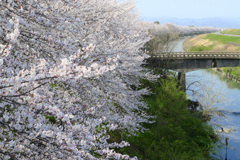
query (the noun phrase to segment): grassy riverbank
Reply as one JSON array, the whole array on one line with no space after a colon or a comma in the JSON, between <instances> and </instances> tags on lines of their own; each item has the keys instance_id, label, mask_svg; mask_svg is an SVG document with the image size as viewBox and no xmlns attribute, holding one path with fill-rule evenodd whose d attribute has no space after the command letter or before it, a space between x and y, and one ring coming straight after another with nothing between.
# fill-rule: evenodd
<instances>
[{"instance_id":1,"label":"grassy riverbank","mask_svg":"<svg viewBox=\"0 0 240 160\"><path fill-rule=\"evenodd\" d=\"M231 34L236 35L240 35L240 29L229 29L225 30L219 33L226 34Z\"/></svg>"},{"instance_id":2,"label":"grassy riverbank","mask_svg":"<svg viewBox=\"0 0 240 160\"><path fill-rule=\"evenodd\" d=\"M229 36L225 35L213 34L205 34L203 35L195 36L194 38L190 38L184 41L183 45L183 49L186 51L227 51L225 52L232 51L240 51L240 46L229 44L229 42L231 43L240 44L240 37ZM229 75L235 79L240 79L240 67L227 67L223 68L220 68L220 71L221 70ZM240 29L231 29L229 30L223 31L223 33L233 34L237 34L240 33Z\"/></svg>"},{"instance_id":3,"label":"grassy riverbank","mask_svg":"<svg viewBox=\"0 0 240 160\"><path fill-rule=\"evenodd\" d=\"M121 139L130 142L131 146L119 150L122 151L121 152L132 156L136 156L140 159L145 160L153 160L184 159L210 159L210 155L215 151L215 144L218 140L211 126L208 125L207 122L202 121L202 112L192 112L188 109L189 103L184 92L182 92L178 86L176 81L171 78L164 79L160 79L154 83L146 80L142 80L143 87L148 87L152 94L144 96L144 101L147 102L149 108L148 113L154 116L155 123L151 124L145 124L145 127L149 130L144 133L139 132L129 137L128 134L112 133L116 139Z\"/></svg>"},{"instance_id":4,"label":"grassy riverbank","mask_svg":"<svg viewBox=\"0 0 240 160\"><path fill-rule=\"evenodd\" d=\"M194 38L190 38L184 41L183 45L183 49L186 51L240 51L240 46L235 45L231 44L227 44L229 43L227 42L232 43L240 44L240 37L236 37L223 35L213 34L205 34L203 35L195 36Z\"/></svg>"},{"instance_id":5,"label":"grassy riverbank","mask_svg":"<svg viewBox=\"0 0 240 160\"><path fill-rule=\"evenodd\" d=\"M224 73L228 74L233 78L237 80L239 80L240 78L240 66L238 67L229 67L221 68L221 69Z\"/></svg>"}]
</instances>

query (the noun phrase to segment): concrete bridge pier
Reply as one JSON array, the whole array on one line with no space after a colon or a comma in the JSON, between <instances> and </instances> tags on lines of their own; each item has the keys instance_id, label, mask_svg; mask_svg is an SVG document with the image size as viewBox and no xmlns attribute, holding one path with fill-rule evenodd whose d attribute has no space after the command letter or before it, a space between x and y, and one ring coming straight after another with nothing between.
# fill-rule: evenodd
<instances>
[{"instance_id":1,"label":"concrete bridge pier","mask_svg":"<svg viewBox=\"0 0 240 160\"><path fill-rule=\"evenodd\" d=\"M178 74L178 81L180 88L181 86L182 91L186 92L186 72L184 71L179 71Z\"/></svg>"}]
</instances>

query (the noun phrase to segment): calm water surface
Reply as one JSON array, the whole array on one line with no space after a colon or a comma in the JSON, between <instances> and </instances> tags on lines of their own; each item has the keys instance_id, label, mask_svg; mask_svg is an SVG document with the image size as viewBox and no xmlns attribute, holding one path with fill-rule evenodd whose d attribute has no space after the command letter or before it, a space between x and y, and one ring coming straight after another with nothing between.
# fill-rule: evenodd
<instances>
[{"instance_id":1,"label":"calm water surface","mask_svg":"<svg viewBox=\"0 0 240 160\"><path fill-rule=\"evenodd\" d=\"M198 81L202 84L206 86L210 86L213 88L207 87L209 94L210 92L210 97L204 97L206 101L215 96L217 97L212 99L217 101L213 105L213 107L216 107L216 110L220 110L226 117L226 118L214 116L210 123L214 123L216 125L220 125L225 128L237 130L229 133L229 134L222 133L218 134L222 137L222 141L225 145L225 138L228 138L228 149L227 154L228 160L240 160L240 93L239 84L235 84L227 80L222 78L215 73L205 70L199 70L195 71L189 72L186 75L186 82L187 86L193 82ZM204 88L198 85L193 85L187 90L187 94L190 99L194 100L200 97L193 94L191 90L196 90L201 93ZM226 150L224 147L221 153L224 160L226 156ZM220 130L220 128L216 126L216 130Z\"/></svg>"}]
</instances>

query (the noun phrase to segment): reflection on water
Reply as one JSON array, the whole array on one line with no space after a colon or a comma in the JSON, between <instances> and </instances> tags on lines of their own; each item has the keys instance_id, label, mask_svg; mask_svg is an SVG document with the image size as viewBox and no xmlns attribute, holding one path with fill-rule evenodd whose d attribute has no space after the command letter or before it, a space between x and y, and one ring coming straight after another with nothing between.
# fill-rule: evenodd
<instances>
[{"instance_id":1,"label":"reflection on water","mask_svg":"<svg viewBox=\"0 0 240 160\"><path fill-rule=\"evenodd\" d=\"M233 110L233 112L225 110L221 110L218 112L220 112L225 115L228 114L230 116L240 116L240 112L234 112Z\"/></svg>"},{"instance_id":2,"label":"reflection on water","mask_svg":"<svg viewBox=\"0 0 240 160\"><path fill-rule=\"evenodd\" d=\"M228 82L226 83L228 87L228 88L233 89L240 89L240 84L228 79L228 78L225 77L220 75L220 73L215 72L210 69L206 70L208 71L217 75L218 75L219 79L222 81Z\"/></svg>"},{"instance_id":3,"label":"reflection on water","mask_svg":"<svg viewBox=\"0 0 240 160\"><path fill-rule=\"evenodd\" d=\"M231 112L231 114L236 116L240 116L240 112Z\"/></svg>"}]
</instances>

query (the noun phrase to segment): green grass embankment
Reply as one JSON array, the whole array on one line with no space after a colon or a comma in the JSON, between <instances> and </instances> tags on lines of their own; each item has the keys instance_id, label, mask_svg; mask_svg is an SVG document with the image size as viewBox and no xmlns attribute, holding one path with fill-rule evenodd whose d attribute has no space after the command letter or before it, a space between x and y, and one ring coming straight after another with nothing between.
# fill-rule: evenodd
<instances>
[{"instance_id":1,"label":"green grass embankment","mask_svg":"<svg viewBox=\"0 0 240 160\"><path fill-rule=\"evenodd\" d=\"M206 46L200 45L202 46L198 46L190 47L192 48L187 51L193 52L206 51L211 51L213 47L212 45L208 46Z\"/></svg>"},{"instance_id":2,"label":"green grass embankment","mask_svg":"<svg viewBox=\"0 0 240 160\"><path fill-rule=\"evenodd\" d=\"M231 34L236 35L240 35L240 29L229 29L225 30L219 33L226 34Z\"/></svg>"},{"instance_id":3,"label":"green grass embankment","mask_svg":"<svg viewBox=\"0 0 240 160\"><path fill-rule=\"evenodd\" d=\"M229 36L216 34L207 34L205 37L205 39L212 41L219 42L217 43L223 44L227 44L228 42L240 44L240 37Z\"/></svg>"},{"instance_id":4,"label":"green grass embankment","mask_svg":"<svg viewBox=\"0 0 240 160\"><path fill-rule=\"evenodd\" d=\"M183 47L185 51L225 51L240 51L240 47L236 45L230 44L227 42L238 44L240 44L240 37L228 36L224 35L212 34L203 34L205 35L200 35L190 39L185 40L183 44Z\"/></svg>"}]
</instances>

